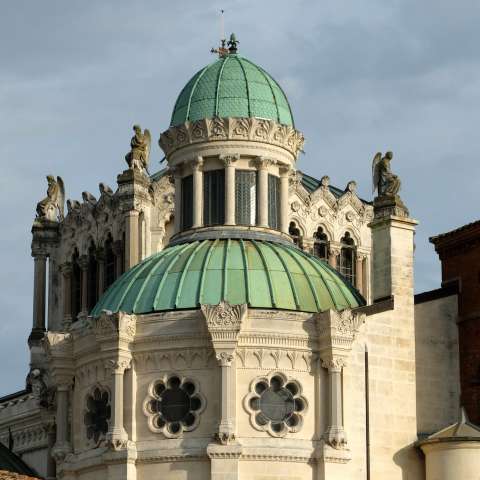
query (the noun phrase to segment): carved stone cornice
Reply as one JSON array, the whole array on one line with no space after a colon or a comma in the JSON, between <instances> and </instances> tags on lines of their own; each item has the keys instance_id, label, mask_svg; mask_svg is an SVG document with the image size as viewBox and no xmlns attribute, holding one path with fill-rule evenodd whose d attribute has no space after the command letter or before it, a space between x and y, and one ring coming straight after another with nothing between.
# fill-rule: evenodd
<instances>
[{"instance_id":1,"label":"carved stone cornice","mask_svg":"<svg viewBox=\"0 0 480 480\"><path fill-rule=\"evenodd\" d=\"M359 331L360 327L365 321L366 315L362 313L357 313L348 309L342 311L328 310L317 315L316 318L316 324L319 341L319 351L323 367L333 371L344 366L352 348L353 343Z\"/></svg>"},{"instance_id":2,"label":"carved stone cornice","mask_svg":"<svg viewBox=\"0 0 480 480\"><path fill-rule=\"evenodd\" d=\"M197 143L225 140L256 141L276 145L285 149L296 158L303 147L304 139L303 135L291 126L281 125L271 120L252 118L223 118L216 117L205 119L201 119L194 122L187 122L181 125L171 127L160 135L159 144L167 157L178 149Z\"/></svg>"},{"instance_id":3,"label":"carved stone cornice","mask_svg":"<svg viewBox=\"0 0 480 480\"><path fill-rule=\"evenodd\" d=\"M97 319L96 318L94 329L98 341L119 340L123 340L129 342L133 340L136 332L136 316L127 314L123 312L116 312L114 313L103 311Z\"/></svg>"}]
</instances>

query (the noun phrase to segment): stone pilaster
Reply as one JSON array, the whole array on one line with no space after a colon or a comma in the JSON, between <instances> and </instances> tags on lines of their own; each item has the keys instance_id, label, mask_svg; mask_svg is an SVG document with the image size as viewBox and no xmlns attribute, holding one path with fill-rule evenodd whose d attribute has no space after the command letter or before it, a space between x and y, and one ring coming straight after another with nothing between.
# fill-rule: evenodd
<instances>
[{"instance_id":1,"label":"stone pilaster","mask_svg":"<svg viewBox=\"0 0 480 480\"><path fill-rule=\"evenodd\" d=\"M223 301L217 305L202 305L201 309L206 319L207 326L221 371L221 417L215 443L211 444L207 447L207 453L211 460L211 480L238 480L238 461L241 454L241 448L236 438L236 432L235 419L236 415L235 392L236 377L235 354L238 341L238 337L247 316L247 305L232 305Z\"/></svg>"},{"instance_id":2,"label":"stone pilaster","mask_svg":"<svg viewBox=\"0 0 480 480\"><path fill-rule=\"evenodd\" d=\"M192 227L195 228L201 227L203 224L203 169L202 171L203 163L203 159L201 156L197 156L191 163L192 170L193 174L193 223Z\"/></svg>"},{"instance_id":3,"label":"stone pilaster","mask_svg":"<svg viewBox=\"0 0 480 480\"><path fill-rule=\"evenodd\" d=\"M360 252L357 249L356 256L356 288L362 295L366 296L366 290L365 285L366 287L365 276L365 265L367 256L366 253Z\"/></svg>"},{"instance_id":4,"label":"stone pilaster","mask_svg":"<svg viewBox=\"0 0 480 480\"><path fill-rule=\"evenodd\" d=\"M38 251L32 252L34 260L34 283L33 306L33 323L29 341L35 341L41 339L45 330L46 289L46 268L47 256L46 252Z\"/></svg>"},{"instance_id":5,"label":"stone pilaster","mask_svg":"<svg viewBox=\"0 0 480 480\"><path fill-rule=\"evenodd\" d=\"M336 242L331 242L329 243L328 254L328 261L329 265L336 269L338 266L338 259L340 255L341 251L341 245Z\"/></svg>"},{"instance_id":6,"label":"stone pilaster","mask_svg":"<svg viewBox=\"0 0 480 480\"><path fill-rule=\"evenodd\" d=\"M350 456L347 447L347 437L343 423L343 402L342 379L343 368L347 365L352 346L360 327L365 322L365 315L356 313L347 309L340 312L330 310L323 312L316 317L316 323L319 342L319 354L322 367L328 369L328 396L329 400L327 429L323 434L323 439L325 443L325 448L332 450L322 456L325 458L331 458L336 462L344 462L349 460ZM317 402L322 401L318 397Z\"/></svg>"},{"instance_id":7,"label":"stone pilaster","mask_svg":"<svg viewBox=\"0 0 480 480\"><path fill-rule=\"evenodd\" d=\"M139 234L139 212L135 210L129 210L125 215L125 227L126 235L125 256L126 270L128 270L137 264L139 260L139 245L138 240Z\"/></svg>"},{"instance_id":8,"label":"stone pilaster","mask_svg":"<svg viewBox=\"0 0 480 480\"><path fill-rule=\"evenodd\" d=\"M235 216L236 205L235 204L235 163L239 160L240 156L237 153L232 155L221 155L220 160L225 164L225 225L235 225L236 221Z\"/></svg>"},{"instance_id":9,"label":"stone pilaster","mask_svg":"<svg viewBox=\"0 0 480 480\"><path fill-rule=\"evenodd\" d=\"M109 314L104 313L96 319L95 328L95 335L102 352L105 352L105 366L112 376L112 418L107 435L107 440L111 449L117 451L124 450L129 448L129 441L127 433L124 427L123 408L124 401L123 396L124 372L131 367L131 356L130 345L134 338L136 331L136 317L133 315L128 315L121 312Z\"/></svg>"}]
</instances>

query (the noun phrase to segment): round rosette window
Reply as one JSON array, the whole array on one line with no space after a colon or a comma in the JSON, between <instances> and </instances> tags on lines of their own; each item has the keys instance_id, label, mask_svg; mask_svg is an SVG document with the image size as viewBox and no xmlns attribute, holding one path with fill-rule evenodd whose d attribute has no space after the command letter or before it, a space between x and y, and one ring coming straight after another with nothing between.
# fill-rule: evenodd
<instances>
[{"instance_id":1,"label":"round rosette window","mask_svg":"<svg viewBox=\"0 0 480 480\"><path fill-rule=\"evenodd\" d=\"M108 391L100 387L96 387L86 396L86 409L84 415L84 424L86 428L86 435L88 440L96 444L98 444L100 440L104 438L108 430L108 426L111 416L110 396Z\"/></svg>"},{"instance_id":2,"label":"round rosette window","mask_svg":"<svg viewBox=\"0 0 480 480\"><path fill-rule=\"evenodd\" d=\"M196 381L173 374L165 377L152 383L149 388L149 394L144 403L144 413L147 415L149 427L154 433L162 433L169 438L177 438L185 431L192 431L198 426L200 413L205 409L205 400Z\"/></svg>"},{"instance_id":3,"label":"round rosette window","mask_svg":"<svg viewBox=\"0 0 480 480\"><path fill-rule=\"evenodd\" d=\"M296 380L290 379L281 373L275 372L266 377L260 377L255 379L251 384L250 392L245 398L244 405L246 409L250 414L250 419L252 426L258 430L267 431L271 436L281 437L285 435L289 432L295 432L299 431L303 423L303 417L307 410L307 401L302 395L301 385Z\"/></svg>"}]
</instances>

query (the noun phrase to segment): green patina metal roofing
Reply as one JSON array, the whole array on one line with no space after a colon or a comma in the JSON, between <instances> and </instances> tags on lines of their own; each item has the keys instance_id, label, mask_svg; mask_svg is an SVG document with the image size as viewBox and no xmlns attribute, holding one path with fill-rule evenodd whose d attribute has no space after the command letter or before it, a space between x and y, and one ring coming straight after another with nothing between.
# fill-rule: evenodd
<instances>
[{"instance_id":1,"label":"green patina metal roofing","mask_svg":"<svg viewBox=\"0 0 480 480\"><path fill-rule=\"evenodd\" d=\"M202 304L218 304L223 300L233 304L248 304L250 308L282 309L309 312L318 312L330 309L354 308L366 303L360 294L337 272L324 262L296 248L265 241L218 239L200 241L172 246L148 258L121 276L107 291L92 311L92 316L98 316L102 310L142 313L180 309L196 309Z\"/></svg>"},{"instance_id":2,"label":"green patina metal roofing","mask_svg":"<svg viewBox=\"0 0 480 480\"><path fill-rule=\"evenodd\" d=\"M275 80L260 67L237 54L230 54L224 56L197 72L185 86L176 101L171 120L171 126L176 126L188 121L193 121L205 118L222 117L255 117L273 120L281 124L295 126L290 106L284 92Z\"/></svg>"}]
</instances>

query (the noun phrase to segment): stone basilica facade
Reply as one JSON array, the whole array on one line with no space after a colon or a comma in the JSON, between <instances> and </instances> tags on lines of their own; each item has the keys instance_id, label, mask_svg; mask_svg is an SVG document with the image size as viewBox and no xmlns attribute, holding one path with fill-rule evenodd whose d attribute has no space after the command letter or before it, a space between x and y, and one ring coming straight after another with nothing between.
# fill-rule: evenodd
<instances>
[{"instance_id":1,"label":"stone basilica facade","mask_svg":"<svg viewBox=\"0 0 480 480\"><path fill-rule=\"evenodd\" d=\"M342 188L333 187L328 176L317 179L301 172L296 164L305 139L295 125L285 93L268 73L237 53L235 38L219 50L219 58L193 76L176 100L170 126L160 135L159 144L166 156L165 169L149 174L150 132L135 125L126 169L118 175L115 190L100 182L98 197L84 191L82 201L66 200L62 178L49 176L47 197L38 203L32 230L32 255L35 264L33 326L28 341L31 357L26 389L0 399L0 441L44 478L72 480L117 479L139 480L155 478L182 480L289 479L473 479L480 468L480 430L469 422L460 404L458 317L458 289L447 286L414 299L413 263L415 222L399 196L400 181L390 168L391 153L375 155L373 169L377 196L370 202L358 197L354 180Z\"/></svg>"}]
</instances>

